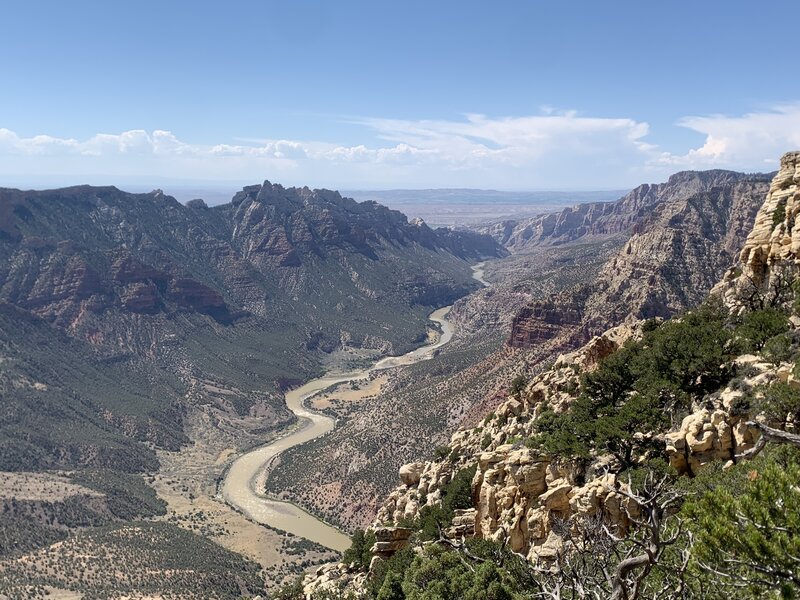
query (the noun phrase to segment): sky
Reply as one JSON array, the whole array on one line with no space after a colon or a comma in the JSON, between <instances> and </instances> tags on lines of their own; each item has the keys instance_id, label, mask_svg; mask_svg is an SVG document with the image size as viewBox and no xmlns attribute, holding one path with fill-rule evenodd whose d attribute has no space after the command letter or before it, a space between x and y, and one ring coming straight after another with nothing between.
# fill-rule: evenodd
<instances>
[{"instance_id":1,"label":"sky","mask_svg":"<svg viewBox=\"0 0 800 600\"><path fill-rule=\"evenodd\" d=\"M800 148L800 78L797 74L796 4L785 1L579 1L573 2L437 0L374 1L149 1L123 2L1 1L0 12L0 186L41 187L74 184L236 186L268 180L289 185L350 189L467 187L506 190L564 190L619 189L661 180L678 170L718 168L754 171L775 171L781 153Z\"/></svg>"}]
</instances>

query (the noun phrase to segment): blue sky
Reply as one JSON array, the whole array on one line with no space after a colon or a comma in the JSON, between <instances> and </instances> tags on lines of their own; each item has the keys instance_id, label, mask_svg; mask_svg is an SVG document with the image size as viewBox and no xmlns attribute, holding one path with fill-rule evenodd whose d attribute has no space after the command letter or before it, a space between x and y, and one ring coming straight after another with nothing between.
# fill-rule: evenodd
<instances>
[{"instance_id":1,"label":"blue sky","mask_svg":"<svg viewBox=\"0 0 800 600\"><path fill-rule=\"evenodd\" d=\"M533 2L410 1L334 2L40 2L4 2L0 52L0 185L171 181L228 185L271 179L288 184L348 188L478 187L517 190L619 188L662 179L674 171L690 168L775 169L781 152L800 147L800 79L797 75L796 7L790 2Z\"/></svg>"}]
</instances>

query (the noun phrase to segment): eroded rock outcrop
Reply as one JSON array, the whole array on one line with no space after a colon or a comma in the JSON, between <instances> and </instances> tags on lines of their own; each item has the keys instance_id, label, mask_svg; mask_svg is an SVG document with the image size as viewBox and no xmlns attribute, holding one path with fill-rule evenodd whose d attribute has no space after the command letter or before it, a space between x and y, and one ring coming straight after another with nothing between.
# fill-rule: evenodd
<instances>
[{"instance_id":1,"label":"eroded rock outcrop","mask_svg":"<svg viewBox=\"0 0 800 600\"><path fill-rule=\"evenodd\" d=\"M319 567L313 573L306 576L303 581L303 597L308 600L326 594L340 594L345 598L345 590L355 593L361 592L364 588L367 577L366 573L361 572L341 563L330 563Z\"/></svg>"},{"instance_id":2,"label":"eroded rock outcrop","mask_svg":"<svg viewBox=\"0 0 800 600\"><path fill-rule=\"evenodd\" d=\"M800 151L784 154L780 163L780 169L772 181L765 201L757 213L752 230L745 241L739 257L739 263L727 272L723 281L714 288L714 293L721 295L729 306L743 309L762 303L782 302L789 297L788 291L800 261L800 227L795 226L800 207Z\"/></svg>"},{"instance_id":3,"label":"eroded rock outcrop","mask_svg":"<svg viewBox=\"0 0 800 600\"><path fill-rule=\"evenodd\" d=\"M416 518L423 506L438 504L446 487L461 470L477 464L472 486L473 509L458 513L452 524L455 532L502 540L508 539L513 549L531 556L547 554L553 547L552 526L555 521L579 514L590 516L600 512L624 527L620 499L607 497L617 483L614 478L584 485L578 482L583 475L567 462L561 463L523 446L521 441L532 434L534 421L544 406L564 411L577 394L580 374L595 368L599 362L632 337L640 335L640 327L621 326L595 338L579 350L560 356L551 369L534 378L523 392L506 400L478 427L459 430L450 439L448 457L438 461L404 465L400 470L402 485L389 494L380 508L375 521L375 527Z\"/></svg>"},{"instance_id":4,"label":"eroded rock outcrop","mask_svg":"<svg viewBox=\"0 0 800 600\"><path fill-rule=\"evenodd\" d=\"M528 448L503 445L490 452L485 452L478 456L478 468L473 484L473 494L476 498L475 535L508 544L513 551L527 555L530 560L552 558L559 547L557 524L577 516L589 517L601 514L606 521L624 531L629 525L629 515L635 515L637 506L631 500L615 491L622 485L613 474L603 475L582 485L577 480L578 471L567 460L562 463L549 456L540 454Z\"/></svg>"}]
</instances>

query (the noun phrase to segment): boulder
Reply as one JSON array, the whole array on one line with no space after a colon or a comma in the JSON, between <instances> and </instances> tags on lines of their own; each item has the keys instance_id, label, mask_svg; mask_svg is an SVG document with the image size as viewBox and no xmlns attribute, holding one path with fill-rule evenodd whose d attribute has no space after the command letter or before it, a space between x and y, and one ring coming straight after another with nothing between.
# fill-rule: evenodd
<instances>
[{"instance_id":1,"label":"boulder","mask_svg":"<svg viewBox=\"0 0 800 600\"><path fill-rule=\"evenodd\" d=\"M399 470L399 477L403 484L409 487L417 485L419 483L421 475L425 466L424 463L419 462L415 462L402 465Z\"/></svg>"}]
</instances>

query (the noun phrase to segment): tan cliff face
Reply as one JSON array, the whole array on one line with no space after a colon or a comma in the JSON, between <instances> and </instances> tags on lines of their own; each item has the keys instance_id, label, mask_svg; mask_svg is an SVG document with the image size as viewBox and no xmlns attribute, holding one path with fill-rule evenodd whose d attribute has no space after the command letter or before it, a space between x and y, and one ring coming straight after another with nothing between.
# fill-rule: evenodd
<instances>
[{"instance_id":1,"label":"tan cliff face","mask_svg":"<svg viewBox=\"0 0 800 600\"><path fill-rule=\"evenodd\" d=\"M797 261L800 244L800 228L794 227L796 217L800 210L800 152L793 152L782 156L780 170L772 182L767 199L757 215L754 227L743 247L740 258L745 274L751 276L756 284L767 283L771 266L789 261Z\"/></svg>"},{"instance_id":2,"label":"tan cliff face","mask_svg":"<svg viewBox=\"0 0 800 600\"><path fill-rule=\"evenodd\" d=\"M800 151L785 154L781 160L780 169L772 181L765 201L756 215L753 227L743 245L739 258L739 264L727 272L722 283L715 287L714 292L721 295L729 306L741 305L756 293L766 298L766 302L771 302L782 286L786 286L797 268L800 257L800 227L795 226L800 207Z\"/></svg>"},{"instance_id":3,"label":"tan cliff face","mask_svg":"<svg viewBox=\"0 0 800 600\"><path fill-rule=\"evenodd\" d=\"M469 534L509 543L511 549L533 558L550 556L558 547L557 534L553 533L553 522L577 515L608 514L611 522L625 527L624 497L613 492L618 483L613 475L581 481L586 476L567 461L560 461L523 446L522 440L532 435L534 422L545 404L559 410L565 410L576 396L581 373L595 368L598 363L632 337L640 335L640 326L623 326L611 330L595 338L579 350L559 357L552 368L533 379L524 391L508 399L478 427L457 431L450 439L448 457L438 461L404 465L400 470L402 485L389 495L379 510L374 527L417 518L422 507L439 503L443 489L461 469L477 464L476 474L472 482L473 509L458 514L456 525Z\"/></svg>"}]
</instances>

